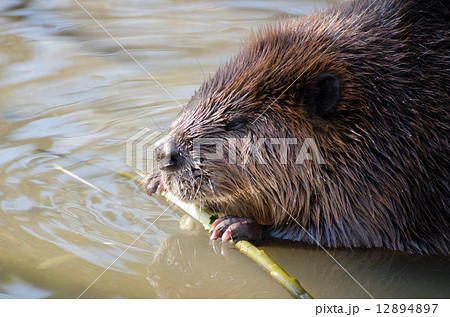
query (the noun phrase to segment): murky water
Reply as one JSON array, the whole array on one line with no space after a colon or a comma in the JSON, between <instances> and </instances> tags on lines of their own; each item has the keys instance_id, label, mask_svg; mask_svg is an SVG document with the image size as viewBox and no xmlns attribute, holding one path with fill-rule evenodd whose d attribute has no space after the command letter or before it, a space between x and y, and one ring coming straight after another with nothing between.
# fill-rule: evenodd
<instances>
[{"instance_id":1,"label":"murky water","mask_svg":"<svg viewBox=\"0 0 450 317\"><path fill-rule=\"evenodd\" d=\"M325 3L318 1L221 1L78 0L87 13L73 0L2 0L0 4L0 298L75 298L83 294L82 298L290 298L288 294L252 262L225 244L211 248L205 231L182 232L179 228L180 210L167 210L168 204L161 198L148 197L131 181L117 175L114 171L130 171L125 162L125 141L145 126L155 130L165 129L207 75L234 53L252 29L287 16L305 14ZM315 248L274 244L265 247L266 251L293 275L316 297L380 297L450 297L449 258L416 256L377 250L365 251L334 250L330 253L359 282L361 287L325 252ZM55 169L55 162L108 193L103 193ZM119 45L129 50L130 57ZM158 80L163 90L150 76Z\"/></svg>"}]
</instances>

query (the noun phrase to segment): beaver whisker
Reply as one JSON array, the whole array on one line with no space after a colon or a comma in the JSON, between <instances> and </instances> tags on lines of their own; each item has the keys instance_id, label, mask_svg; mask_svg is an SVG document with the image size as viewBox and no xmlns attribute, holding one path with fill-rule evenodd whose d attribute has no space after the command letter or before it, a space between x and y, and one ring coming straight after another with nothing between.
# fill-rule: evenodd
<instances>
[{"instance_id":1,"label":"beaver whisker","mask_svg":"<svg viewBox=\"0 0 450 317\"><path fill-rule=\"evenodd\" d=\"M213 194L216 195L213 184L212 185L211 179L208 179L209 186Z\"/></svg>"},{"instance_id":2,"label":"beaver whisker","mask_svg":"<svg viewBox=\"0 0 450 317\"><path fill-rule=\"evenodd\" d=\"M199 181L198 180L197 190L195 192L193 200L194 199L195 199L201 188L201 186L203 179L203 170L200 170L200 174L199 178L197 177L196 176L195 183L196 183L198 179ZM193 187L194 189L194 186Z\"/></svg>"}]
</instances>

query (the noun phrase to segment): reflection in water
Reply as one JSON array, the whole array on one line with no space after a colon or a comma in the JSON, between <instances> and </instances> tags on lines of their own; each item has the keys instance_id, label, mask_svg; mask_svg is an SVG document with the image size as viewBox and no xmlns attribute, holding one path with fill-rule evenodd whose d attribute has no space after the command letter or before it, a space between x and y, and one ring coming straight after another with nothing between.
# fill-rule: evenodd
<instances>
[{"instance_id":1,"label":"reflection in water","mask_svg":"<svg viewBox=\"0 0 450 317\"><path fill-rule=\"evenodd\" d=\"M206 233L198 234L187 233L187 234L172 235L162 243L153 261L148 267L147 279L155 289L159 298L290 298L284 289L271 279L272 278L250 260L235 250L230 249L226 256L214 252L209 245L209 240ZM229 244L223 244L226 249L230 248Z\"/></svg>"},{"instance_id":2,"label":"reflection in water","mask_svg":"<svg viewBox=\"0 0 450 317\"><path fill-rule=\"evenodd\" d=\"M20 278L16 276L10 275L8 281L2 281L0 288L0 298L22 298L26 299L39 298L45 298L51 295L51 292L47 290L38 288L28 283Z\"/></svg>"},{"instance_id":3,"label":"reflection in water","mask_svg":"<svg viewBox=\"0 0 450 317\"><path fill-rule=\"evenodd\" d=\"M319 248L277 241L262 248L278 263L299 280L306 289L316 298L370 298L369 294L376 298L447 298L450 294L450 275L447 271L450 264L450 259L445 257L409 255L403 253L377 249L373 250L329 250L331 255L364 287L359 287L338 264ZM254 263L230 248L229 244L223 244L218 250L227 251L225 257L218 253L214 258L209 255L212 251L207 248L208 241L204 234L197 235L191 233L179 235L172 235L161 244L154 260L149 267L148 279L160 298L181 298L210 297L215 298L230 297L244 297L271 298L286 297L286 292L272 280ZM222 284L217 286L217 278L221 278Z\"/></svg>"},{"instance_id":4,"label":"reflection in water","mask_svg":"<svg viewBox=\"0 0 450 317\"><path fill-rule=\"evenodd\" d=\"M374 298L437 298L450 296L450 276L445 268L449 268L450 261L449 257L411 255L382 249L364 250L329 250L330 254L339 262L339 265L320 249L306 247L293 249L289 247L272 247L267 250L279 263L286 263L286 269L303 282L305 288L311 289L312 294L319 298L367 298L368 294L347 275L340 266L341 264Z\"/></svg>"},{"instance_id":5,"label":"reflection in water","mask_svg":"<svg viewBox=\"0 0 450 317\"><path fill-rule=\"evenodd\" d=\"M145 196L133 182L116 175L115 171L131 169L125 166L125 140L143 128L166 129L181 107L176 103L185 104L200 83L236 50L251 28L292 15L304 14L323 4L319 1L184 1L114 0L108 1L86 0L80 2L175 98L177 103L149 77L74 1L59 0L7 1L0 2L0 297L76 298L107 268L114 263L83 296L83 298L165 298L169 297L264 298L290 298L286 292L253 263L225 244L214 251L205 232L180 233L178 223L180 218L176 211L167 210L168 204L159 198ZM332 254L374 297L450 297L448 258L412 256L384 251L333 250ZM264 249L317 297L368 297L325 252L315 248L273 244ZM54 169L54 162L111 194L106 195ZM114 262L125 249L124 255Z\"/></svg>"}]
</instances>

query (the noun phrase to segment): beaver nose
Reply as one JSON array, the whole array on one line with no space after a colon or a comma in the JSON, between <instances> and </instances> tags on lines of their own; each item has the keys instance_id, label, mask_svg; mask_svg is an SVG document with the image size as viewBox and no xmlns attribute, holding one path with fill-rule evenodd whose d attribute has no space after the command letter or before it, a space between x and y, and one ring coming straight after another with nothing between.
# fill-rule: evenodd
<instances>
[{"instance_id":1,"label":"beaver nose","mask_svg":"<svg viewBox=\"0 0 450 317\"><path fill-rule=\"evenodd\" d=\"M156 152L156 156L158 163L158 167L162 170L175 169L179 167L181 159L181 153L178 147L177 147L175 139L170 135L158 142L155 150Z\"/></svg>"}]
</instances>

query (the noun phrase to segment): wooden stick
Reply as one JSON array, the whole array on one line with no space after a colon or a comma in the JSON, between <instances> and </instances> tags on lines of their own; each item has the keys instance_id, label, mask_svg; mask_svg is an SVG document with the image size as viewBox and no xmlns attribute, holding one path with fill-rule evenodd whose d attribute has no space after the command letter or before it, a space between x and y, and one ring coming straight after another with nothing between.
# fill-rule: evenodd
<instances>
[{"instance_id":1,"label":"wooden stick","mask_svg":"<svg viewBox=\"0 0 450 317\"><path fill-rule=\"evenodd\" d=\"M296 279L292 277L267 255L264 251L259 249L249 242L244 240L241 240L234 244L239 251L247 256L251 259L261 267L273 278L287 290L290 294L296 298L303 299L312 299L311 295L302 287Z\"/></svg>"},{"instance_id":2,"label":"wooden stick","mask_svg":"<svg viewBox=\"0 0 450 317\"><path fill-rule=\"evenodd\" d=\"M264 251L259 249L248 241L241 240L234 244L237 249L256 263L268 273L273 278L280 284L293 296L300 299L311 299L312 297L299 283L296 279L292 277L268 256ZM161 194L168 200L172 202L202 224L206 230L210 230L213 220L214 222L215 217L203 210L198 205L183 202L171 193L166 191ZM142 184L142 179L136 177L128 173L123 172L119 172L120 175L135 180L138 184Z\"/></svg>"},{"instance_id":3,"label":"wooden stick","mask_svg":"<svg viewBox=\"0 0 450 317\"><path fill-rule=\"evenodd\" d=\"M237 249L251 259L267 272L273 278L287 290L292 295L296 298L305 299L312 299L311 295L302 287L296 279L292 277L267 255L264 251L259 249L248 241L241 240L234 244ZM165 192L161 194L167 199L172 202L202 224L206 230L210 230L213 221L215 217L201 209L200 207L194 204L189 204L182 201L169 192Z\"/></svg>"}]
</instances>

